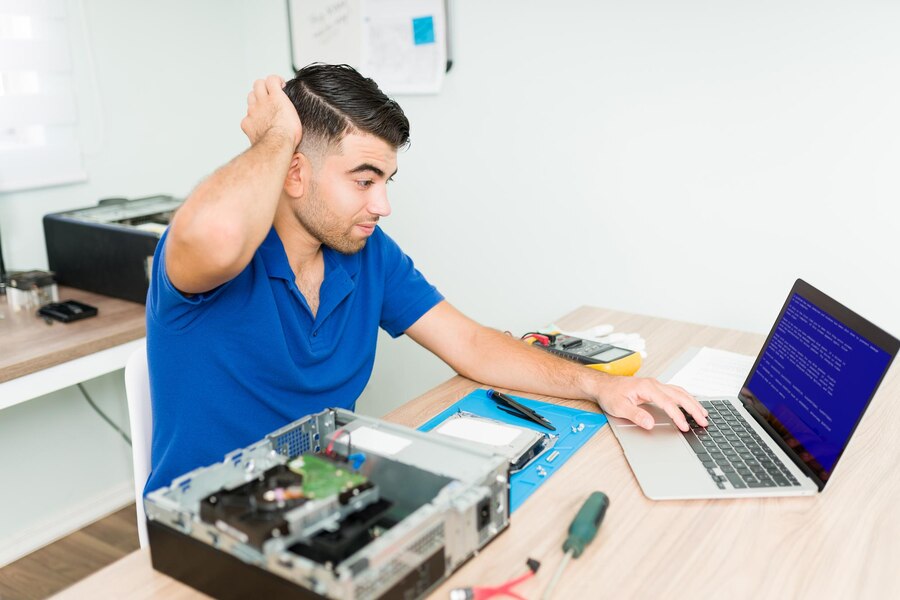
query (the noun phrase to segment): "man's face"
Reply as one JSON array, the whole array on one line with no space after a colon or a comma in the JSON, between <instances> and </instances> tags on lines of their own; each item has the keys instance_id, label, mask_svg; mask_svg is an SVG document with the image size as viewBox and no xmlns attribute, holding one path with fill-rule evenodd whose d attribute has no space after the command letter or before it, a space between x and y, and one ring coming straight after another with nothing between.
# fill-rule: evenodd
<instances>
[{"instance_id":1,"label":"man's face","mask_svg":"<svg viewBox=\"0 0 900 600\"><path fill-rule=\"evenodd\" d=\"M387 196L387 183L397 171L397 150L384 141L372 135L351 133L344 137L339 151L326 152L314 170L313 178L305 196L294 205L294 214L307 231L323 244L341 253L352 254L361 250L372 233L378 220L389 215L391 211Z\"/></svg>"}]
</instances>

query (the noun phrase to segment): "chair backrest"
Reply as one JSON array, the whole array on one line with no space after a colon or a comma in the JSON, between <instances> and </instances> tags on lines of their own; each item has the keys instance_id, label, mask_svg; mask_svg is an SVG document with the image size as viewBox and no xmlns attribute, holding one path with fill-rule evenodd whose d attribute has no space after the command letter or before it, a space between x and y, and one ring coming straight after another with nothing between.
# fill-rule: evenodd
<instances>
[{"instance_id":1,"label":"chair backrest","mask_svg":"<svg viewBox=\"0 0 900 600\"><path fill-rule=\"evenodd\" d=\"M150 473L151 463L151 452L152 418L149 377L146 346L142 346L129 357L125 367L125 385L131 430L134 476L135 499L140 547L145 549L148 545L147 531L143 500L143 490Z\"/></svg>"}]
</instances>

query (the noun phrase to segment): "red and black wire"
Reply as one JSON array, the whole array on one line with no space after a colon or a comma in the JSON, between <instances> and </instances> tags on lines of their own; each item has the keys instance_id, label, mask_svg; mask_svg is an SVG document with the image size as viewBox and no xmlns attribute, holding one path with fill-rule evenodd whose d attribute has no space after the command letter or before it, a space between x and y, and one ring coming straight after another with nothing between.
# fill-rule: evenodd
<instances>
[{"instance_id":1,"label":"red and black wire","mask_svg":"<svg viewBox=\"0 0 900 600\"><path fill-rule=\"evenodd\" d=\"M525 341L531 339L543 346L548 346L556 341L556 334L545 334L537 332L527 332L520 338Z\"/></svg>"},{"instance_id":2,"label":"red and black wire","mask_svg":"<svg viewBox=\"0 0 900 600\"><path fill-rule=\"evenodd\" d=\"M486 600L497 597L507 597L519 600L526 600L525 598L514 591L514 587L526 581L534 576L540 566L540 562L536 560L529 558L526 563L529 570L524 574L499 585L495 586L481 586L465 588L458 588L451 591L450 596L451 600Z\"/></svg>"}]
</instances>

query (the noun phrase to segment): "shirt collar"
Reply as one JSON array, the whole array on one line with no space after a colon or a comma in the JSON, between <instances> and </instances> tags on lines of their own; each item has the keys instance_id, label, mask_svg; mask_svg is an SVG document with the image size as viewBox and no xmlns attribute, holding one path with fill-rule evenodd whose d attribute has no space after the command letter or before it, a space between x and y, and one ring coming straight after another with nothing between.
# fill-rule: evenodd
<instances>
[{"instance_id":1,"label":"shirt collar","mask_svg":"<svg viewBox=\"0 0 900 600\"><path fill-rule=\"evenodd\" d=\"M258 250L270 278L277 278L284 279L288 281L295 281L295 276L289 264L283 244L274 227L272 227Z\"/></svg>"},{"instance_id":2,"label":"shirt collar","mask_svg":"<svg viewBox=\"0 0 900 600\"><path fill-rule=\"evenodd\" d=\"M270 278L277 278L294 281L295 277L287 258L283 244L275 228L272 227L258 250ZM359 270L360 264L360 253L349 255L342 254L328 247L323 246L323 255L325 262L325 274L327 279L343 271L349 278L354 279Z\"/></svg>"}]
</instances>

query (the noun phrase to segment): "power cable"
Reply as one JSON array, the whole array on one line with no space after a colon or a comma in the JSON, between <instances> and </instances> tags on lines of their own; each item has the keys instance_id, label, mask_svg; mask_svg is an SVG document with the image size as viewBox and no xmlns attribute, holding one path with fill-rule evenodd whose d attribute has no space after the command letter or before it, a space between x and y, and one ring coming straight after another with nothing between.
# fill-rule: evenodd
<instances>
[{"instance_id":1,"label":"power cable","mask_svg":"<svg viewBox=\"0 0 900 600\"><path fill-rule=\"evenodd\" d=\"M129 435L127 434L102 411L94 402L82 384L78 382L77 386L84 396L86 400L96 413L108 423L115 431L119 433L128 445L132 447L132 441Z\"/></svg>"}]
</instances>

